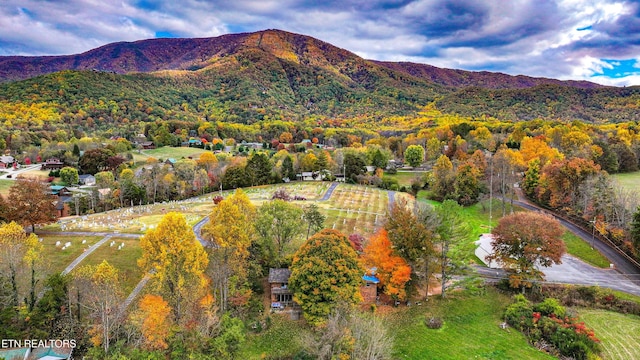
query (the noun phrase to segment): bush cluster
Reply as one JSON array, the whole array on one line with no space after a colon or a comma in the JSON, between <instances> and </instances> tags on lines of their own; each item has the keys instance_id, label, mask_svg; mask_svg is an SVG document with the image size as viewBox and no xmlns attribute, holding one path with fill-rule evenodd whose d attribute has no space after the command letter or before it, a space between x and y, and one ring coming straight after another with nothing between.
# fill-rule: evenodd
<instances>
[{"instance_id":1,"label":"bush cluster","mask_svg":"<svg viewBox=\"0 0 640 360\"><path fill-rule=\"evenodd\" d=\"M592 330L587 328L583 322L579 322L577 318L566 316L566 310L557 299L548 298L540 303L533 304L522 295L515 295L515 302L508 306L504 315L507 323L516 329L524 333L532 344L548 344L552 347L549 352L579 360L590 358L599 352L599 341Z\"/></svg>"}]
</instances>

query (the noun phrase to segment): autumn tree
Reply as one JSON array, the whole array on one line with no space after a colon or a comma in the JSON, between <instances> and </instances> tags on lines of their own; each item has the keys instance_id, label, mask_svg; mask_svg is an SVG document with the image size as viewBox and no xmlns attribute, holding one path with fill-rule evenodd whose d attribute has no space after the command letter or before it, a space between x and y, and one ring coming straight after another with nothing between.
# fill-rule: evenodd
<instances>
[{"instance_id":1,"label":"autumn tree","mask_svg":"<svg viewBox=\"0 0 640 360\"><path fill-rule=\"evenodd\" d=\"M405 300L406 296L405 285L410 280L411 272L411 268L404 259L396 254L389 239L387 231L383 228L371 237L363 252L362 259L364 264L368 269L375 268L375 274L384 288L384 293L397 300Z\"/></svg>"},{"instance_id":2,"label":"autumn tree","mask_svg":"<svg viewBox=\"0 0 640 360\"><path fill-rule=\"evenodd\" d=\"M2 301L14 307L18 307L21 297L21 284L20 280L23 276L25 270L29 268L31 273L31 281L30 294L26 302L30 311L35 304L35 296L36 274L35 265L43 246L39 242L37 236L34 234L27 235L22 227L14 221L0 225L0 275L8 281L10 288L10 295L8 301Z\"/></svg>"},{"instance_id":3,"label":"autumn tree","mask_svg":"<svg viewBox=\"0 0 640 360\"><path fill-rule=\"evenodd\" d=\"M454 196L460 205L467 206L477 203L480 193L480 170L472 164L467 162L459 166L456 173L453 185L454 191Z\"/></svg>"},{"instance_id":4,"label":"autumn tree","mask_svg":"<svg viewBox=\"0 0 640 360\"><path fill-rule=\"evenodd\" d=\"M394 203L385 225L390 240L397 254L403 258L412 267L412 275L416 280L420 279L424 282L426 289L425 299L428 294L429 281L433 270L433 259L435 254L435 250L433 246L433 233L428 229L420 218L414 214L413 210L405 201L398 201Z\"/></svg>"},{"instance_id":5,"label":"autumn tree","mask_svg":"<svg viewBox=\"0 0 640 360\"><path fill-rule=\"evenodd\" d=\"M575 210L578 201L581 197L580 191L582 184L590 178L600 173L600 167L591 160L587 160L582 158L570 158L572 159L554 160L542 168L541 182L544 180L545 186L543 190L549 192L549 204L553 207L567 207Z\"/></svg>"},{"instance_id":6,"label":"autumn tree","mask_svg":"<svg viewBox=\"0 0 640 360\"><path fill-rule=\"evenodd\" d=\"M304 228L300 226L300 219L304 212L297 206L283 200L276 199L265 203L258 209L256 218L254 223L257 232L264 242L273 242L275 246L275 256L278 258L283 255L286 245L292 241L297 236L301 234Z\"/></svg>"},{"instance_id":7,"label":"autumn tree","mask_svg":"<svg viewBox=\"0 0 640 360\"><path fill-rule=\"evenodd\" d=\"M294 295L294 299L302 308L305 317L312 325L318 325L324 322L337 302L343 301L352 305L361 301L359 290L364 272L358 261L356 252L351 246L346 236L336 230L324 229L307 240L294 255L289 281L289 285Z\"/></svg>"},{"instance_id":8,"label":"autumn tree","mask_svg":"<svg viewBox=\"0 0 640 360\"><path fill-rule=\"evenodd\" d=\"M213 282L216 298L222 311L227 310L229 298L244 287L244 281L247 277L247 259L249 255L249 249L255 237L255 230L253 223L256 213L255 207L241 189L237 189L233 195L223 200L216 205L209 216L209 222L202 229L202 235L211 245L209 253L212 260L208 272Z\"/></svg>"},{"instance_id":9,"label":"autumn tree","mask_svg":"<svg viewBox=\"0 0 640 360\"><path fill-rule=\"evenodd\" d=\"M171 312L170 306L162 297L157 295L147 294L140 300L138 312L134 316L140 327L144 340L143 348L150 350L163 350L168 348L167 340L171 324L171 320L169 316Z\"/></svg>"},{"instance_id":10,"label":"autumn tree","mask_svg":"<svg viewBox=\"0 0 640 360\"><path fill-rule=\"evenodd\" d=\"M301 171L310 172L319 170L317 157L312 152L308 152L301 158L300 163L300 169Z\"/></svg>"},{"instance_id":11,"label":"autumn tree","mask_svg":"<svg viewBox=\"0 0 640 360\"><path fill-rule=\"evenodd\" d=\"M110 163L110 159L115 155L110 149L104 148L98 148L85 151L83 155L79 159L78 165L81 171L85 174L95 174L101 171L112 170L116 168L119 164Z\"/></svg>"},{"instance_id":12,"label":"autumn tree","mask_svg":"<svg viewBox=\"0 0 640 360\"><path fill-rule=\"evenodd\" d=\"M169 304L172 310L172 316L176 323L181 324L188 304L199 294L203 284L203 275L209 261L203 246L198 242L192 229L188 225L183 214L171 212L164 216L156 228L147 231L140 241L140 245L142 249L142 256L138 261L139 266L146 272L152 271L152 275L156 282L156 288L162 293L163 297Z\"/></svg>"},{"instance_id":13,"label":"autumn tree","mask_svg":"<svg viewBox=\"0 0 640 360\"><path fill-rule=\"evenodd\" d=\"M452 197L455 191L454 184L456 175L451 160L446 155L442 155L437 159L433 169L433 179L432 190L434 198L441 201Z\"/></svg>"},{"instance_id":14,"label":"autumn tree","mask_svg":"<svg viewBox=\"0 0 640 360\"><path fill-rule=\"evenodd\" d=\"M537 266L546 267L561 263L561 258L566 249L561 237L564 232L558 221L545 214L532 212L518 212L502 218L492 232L494 238L491 243L494 250L493 254L486 258L490 261L496 261L502 265L509 275L510 285L515 288L522 288L523 293L526 287L532 287L533 283L544 279L544 275Z\"/></svg>"},{"instance_id":15,"label":"autumn tree","mask_svg":"<svg viewBox=\"0 0 640 360\"><path fill-rule=\"evenodd\" d=\"M42 182L36 178L25 178L21 177L10 187L7 202L7 216L8 220L14 221L24 226L31 226L31 231L35 233L35 224L46 224L55 221L56 217L55 203L57 199L51 192L47 184Z\"/></svg>"},{"instance_id":16,"label":"autumn tree","mask_svg":"<svg viewBox=\"0 0 640 360\"><path fill-rule=\"evenodd\" d=\"M518 151L501 146L498 150L492 157L490 161L490 167L489 171L490 181L490 186L494 187L493 191L501 197L502 212L502 216L506 216L506 203L509 198L512 202L515 194L514 184L518 182L519 178L518 173L525 167L521 155ZM534 187L537 186L537 181ZM538 161L537 159L532 161Z\"/></svg>"},{"instance_id":17,"label":"autumn tree","mask_svg":"<svg viewBox=\"0 0 640 360\"><path fill-rule=\"evenodd\" d=\"M270 160L266 154L262 152L257 152L250 156L248 160L246 165L245 172L248 177L249 183L252 186L262 185L271 183L271 173L273 166Z\"/></svg>"},{"instance_id":18,"label":"autumn tree","mask_svg":"<svg viewBox=\"0 0 640 360\"><path fill-rule=\"evenodd\" d=\"M207 171L207 173L211 174L218 164L218 160L217 158L213 153L209 152L205 152L200 155L200 156L197 161L198 166L199 166L203 168Z\"/></svg>"},{"instance_id":19,"label":"autumn tree","mask_svg":"<svg viewBox=\"0 0 640 360\"><path fill-rule=\"evenodd\" d=\"M409 145L406 149L404 153L404 157L405 161L412 167L416 167L422 164L424 157L425 152L423 147L419 145Z\"/></svg>"},{"instance_id":20,"label":"autumn tree","mask_svg":"<svg viewBox=\"0 0 640 360\"><path fill-rule=\"evenodd\" d=\"M89 310L93 323L89 331L92 343L96 346L102 346L105 353L108 353L112 336L120 324L120 320L123 314L120 308L124 297L121 288L118 270L104 259L101 263L95 266L87 265L80 268L75 272L76 282L81 289L79 290L82 294L79 300L83 307Z\"/></svg>"}]
</instances>

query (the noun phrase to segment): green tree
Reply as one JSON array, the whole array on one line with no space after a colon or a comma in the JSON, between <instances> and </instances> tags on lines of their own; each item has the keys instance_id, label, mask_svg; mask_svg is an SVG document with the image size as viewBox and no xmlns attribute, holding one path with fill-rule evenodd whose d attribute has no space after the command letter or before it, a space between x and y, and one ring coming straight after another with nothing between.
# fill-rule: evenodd
<instances>
[{"instance_id":1,"label":"green tree","mask_svg":"<svg viewBox=\"0 0 640 360\"><path fill-rule=\"evenodd\" d=\"M153 271L153 277L156 281L156 288L161 291L165 300L170 304L174 320L181 325L188 303L195 300L194 297L202 285L202 277L208 263L208 258L203 246L197 241L193 231L182 214L174 212L170 212L164 216L156 228L147 231L140 241L140 245L142 249L142 255L138 262L139 266L146 272Z\"/></svg>"},{"instance_id":2,"label":"green tree","mask_svg":"<svg viewBox=\"0 0 640 360\"><path fill-rule=\"evenodd\" d=\"M396 253L404 259L412 268L412 278L417 281L421 279L425 283L426 289L425 300L428 293L429 283L434 267L434 260L435 250L433 244L433 233L417 215L413 212L412 208L404 201L400 200L395 202L388 217L385 226L390 240Z\"/></svg>"},{"instance_id":3,"label":"green tree","mask_svg":"<svg viewBox=\"0 0 640 360\"><path fill-rule=\"evenodd\" d=\"M84 174L90 174L94 175L98 172L108 170L110 167L108 160L115 155L110 149L104 148L98 148L87 150L80 158L78 164L80 171Z\"/></svg>"},{"instance_id":4,"label":"green tree","mask_svg":"<svg viewBox=\"0 0 640 360\"><path fill-rule=\"evenodd\" d=\"M541 213L527 212L518 212L502 218L492 232L494 237L491 243L494 250L493 254L486 258L491 261L495 260L502 265L509 275L510 285L515 288L522 288L523 293L526 287L532 287L533 283L544 279L544 274L537 267L548 267L554 264L560 264L562 255L567 252L562 237L564 230L558 221L547 215Z\"/></svg>"},{"instance_id":5,"label":"green tree","mask_svg":"<svg viewBox=\"0 0 640 360\"><path fill-rule=\"evenodd\" d=\"M464 266L464 256L465 252L463 248L469 229L462 215L462 207L453 200L445 200L440 207L435 208L435 221L433 229L436 235L435 242L439 250L438 258L439 256L441 275L441 296L446 298L446 290L448 281L452 278L452 275L459 273Z\"/></svg>"},{"instance_id":6,"label":"green tree","mask_svg":"<svg viewBox=\"0 0 640 360\"><path fill-rule=\"evenodd\" d=\"M326 218L319 210L318 206L315 204L310 204L304 208L303 219L307 224L306 238L307 240L312 233L315 233L320 230L324 227L324 222Z\"/></svg>"},{"instance_id":7,"label":"green tree","mask_svg":"<svg viewBox=\"0 0 640 360\"><path fill-rule=\"evenodd\" d=\"M305 317L311 324L318 325L324 322L337 302L342 301L353 304L358 303L361 299L359 288L362 282L363 270L360 265L356 253L345 235L335 230L325 229L314 235L301 246L294 256L289 281L289 285L293 292L295 301L301 306Z\"/></svg>"},{"instance_id":8,"label":"green tree","mask_svg":"<svg viewBox=\"0 0 640 360\"><path fill-rule=\"evenodd\" d=\"M282 165L282 176L285 178L289 178L289 180L296 180L296 175L293 164L293 161L290 155L286 155L283 160Z\"/></svg>"},{"instance_id":9,"label":"green tree","mask_svg":"<svg viewBox=\"0 0 640 360\"><path fill-rule=\"evenodd\" d=\"M224 189L233 189L248 186L250 185L248 176L245 170L245 166L237 165L232 165L227 168L222 178L222 185Z\"/></svg>"},{"instance_id":10,"label":"green tree","mask_svg":"<svg viewBox=\"0 0 640 360\"><path fill-rule=\"evenodd\" d=\"M352 152L348 152L344 154L344 161L345 179L350 179L355 181L356 176L360 175L366 172L366 162L364 158L364 154Z\"/></svg>"},{"instance_id":11,"label":"green tree","mask_svg":"<svg viewBox=\"0 0 640 360\"><path fill-rule=\"evenodd\" d=\"M416 167L422 164L424 160L425 151L423 147L419 145L411 145L406 148L404 155L405 161L412 167Z\"/></svg>"},{"instance_id":12,"label":"green tree","mask_svg":"<svg viewBox=\"0 0 640 360\"><path fill-rule=\"evenodd\" d=\"M245 172L248 177L249 182L251 186L263 185L271 183L271 173L273 166L266 153L258 152L249 157L245 170Z\"/></svg>"},{"instance_id":13,"label":"green tree","mask_svg":"<svg viewBox=\"0 0 640 360\"><path fill-rule=\"evenodd\" d=\"M275 248L275 254L278 258L283 255L283 252L287 244L293 240L294 238L302 233L303 229L300 225L300 219L304 212L297 206L280 199L276 199L265 203L258 209L257 216L254 223L257 232L264 242L274 242Z\"/></svg>"},{"instance_id":14,"label":"green tree","mask_svg":"<svg viewBox=\"0 0 640 360\"><path fill-rule=\"evenodd\" d=\"M445 155L441 155L437 160L433 168L433 175L434 181L432 187L433 195L435 199L440 201L452 198L455 193L454 182L455 184L455 172L453 169L453 165L449 158Z\"/></svg>"},{"instance_id":15,"label":"green tree","mask_svg":"<svg viewBox=\"0 0 640 360\"><path fill-rule=\"evenodd\" d=\"M528 165L528 168L525 173L522 185L523 190L526 195L531 198L536 199L536 190L539 184L540 178L540 160L536 158L530 161Z\"/></svg>"},{"instance_id":16,"label":"green tree","mask_svg":"<svg viewBox=\"0 0 640 360\"><path fill-rule=\"evenodd\" d=\"M70 167L65 167L60 170L60 175L61 181L68 185L73 185L78 184L79 180L79 176L78 171L76 168Z\"/></svg>"},{"instance_id":17,"label":"green tree","mask_svg":"<svg viewBox=\"0 0 640 360\"><path fill-rule=\"evenodd\" d=\"M631 239L636 250L636 251L640 252L640 207L638 207L633 215L632 221L630 225L630 231Z\"/></svg>"},{"instance_id":18,"label":"green tree","mask_svg":"<svg viewBox=\"0 0 640 360\"><path fill-rule=\"evenodd\" d=\"M480 170L472 164L466 163L459 166L457 170L453 186L454 186L454 196L460 205L467 206L477 203L480 193Z\"/></svg>"}]
</instances>

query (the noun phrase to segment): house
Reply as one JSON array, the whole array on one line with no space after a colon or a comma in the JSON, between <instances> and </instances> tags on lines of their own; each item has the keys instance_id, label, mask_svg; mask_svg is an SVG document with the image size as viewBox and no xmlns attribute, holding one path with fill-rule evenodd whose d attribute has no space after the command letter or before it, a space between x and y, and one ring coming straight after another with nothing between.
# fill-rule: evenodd
<instances>
[{"instance_id":1,"label":"house","mask_svg":"<svg viewBox=\"0 0 640 360\"><path fill-rule=\"evenodd\" d=\"M172 167L176 164L177 160L173 158L169 158L163 163L166 165L168 165Z\"/></svg>"},{"instance_id":2,"label":"house","mask_svg":"<svg viewBox=\"0 0 640 360\"><path fill-rule=\"evenodd\" d=\"M41 170L57 170L61 169L65 166L63 162L56 158L50 158L45 161L45 163L41 165Z\"/></svg>"},{"instance_id":3,"label":"house","mask_svg":"<svg viewBox=\"0 0 640 360\"><path fill-rule=\"evenodd\" d=\"M148 141L145 135L143 134L138 134L132 138L132 143L138 145Z\"/></svg>"},{"instance_id":4,"label":"house","mask_svg":"<svg viewBox=\"0 0 640 360\"><path fill-rule=\"evenodd\" d=\"M82 185L91 186L95 186L96 184L96 177L90 174L85 174L83 175L79 175L79 183Z\"/></svg>"},{"instance_id":5,"label":"house","mask_svg":"<svg viewBox=\"0 0 640 360\"><path fill-rule=\"evenodd\" d=\"M56 211L56 215L58 218L63 217L69 216L70 214L70 208L69 204L72 200L72 196L63 196L58 199L55 204Z\"/></svg>"},{"instance_id":6,"label":"house","mask_svg":"<svg viewBox=\"0 0 640 360\"><path fill-rule=\"evenodd\" d=\"M365 284L360 287L360 292L364 303L375 303L377 299L377 286L380 281L375 275L364 275L362 278Z\"/></svg>"},{"instance_id":7,"label":"house","mask_svg":"<svg viewBox=\"0 0 640 360\"><path fill-rule=\"evenodd\" d=\"M271 309L282 309L293 305L293 295L291 291L288 287L288 281L291 274L291 270L284 268L270 268L268 280L270 286L271 302Z\"/></svg>"},{"instance_id":8,"label":"house","mask_svg":"<svg viewBox=\"0 0 640 360\"><path fill-rule=\"evenodd\" d=\"M151 141L144 141L146 142L142 142L138 145L143 149L154 149L156 148L154 143Z\"/></svg>"},{"instance_id":9,"label":"house","mask_svg":"<svg viewBox=\"0 0 640 360\"><path fill-rule=\"evenodd\" d=\"M64 186L55 185L51 185L50 188L52 194L57 196L60 197L67 196L71 196L71 191L67 188Z\"/></svg>"},{"instance_id":10,"label":"house","mask_svg":"<svg viewBox=\"0 0 640 360\"><path fill-rule=\"evenodd\" d=\"M15 162L15 159L11 156L6 155L2 155L1 157L0 155L0 169L4 169L13 167Z\"/></svg>"},{"instance_id":11,"label":"house","mask_svg":"<svg viewBox=\"0 0 640 360\"><path fill-rule=\"evenodd\" d=\"M75 346L75 340L63 340L51 341L50 346L45 346L46 341L39 340L38 343L43 343L38 347L27 347L32 344L28 344L26 347L4 348L0 349L0 359L13 359L48 360L63 360L72 359L72 353ZM10 345L23 345L24 340L10 340ZM61 344L60 346L56 346L56 342ZM34 339L32 343L37 343Z\"/></svg>"}]
</instances>

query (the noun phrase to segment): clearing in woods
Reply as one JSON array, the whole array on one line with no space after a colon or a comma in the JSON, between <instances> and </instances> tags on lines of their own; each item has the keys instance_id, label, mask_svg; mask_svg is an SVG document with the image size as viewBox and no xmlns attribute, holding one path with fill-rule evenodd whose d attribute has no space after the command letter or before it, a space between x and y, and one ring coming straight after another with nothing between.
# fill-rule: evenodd
<instances>
[{"instance_id":1,"label":"clearing in woods","mask_svg":"<svg viewBox=\"0 0 640 360\"><path fill-rule=\"evenodd\" d=\"M640 359L640 339L638 335L640 332L640 317L628 314L624 314L602 310L580 309L579 313L581 321L584 321L586 325L594 330L595 334L601 341L603 359L615 360Z\"/></svg>"}]
</instances>

